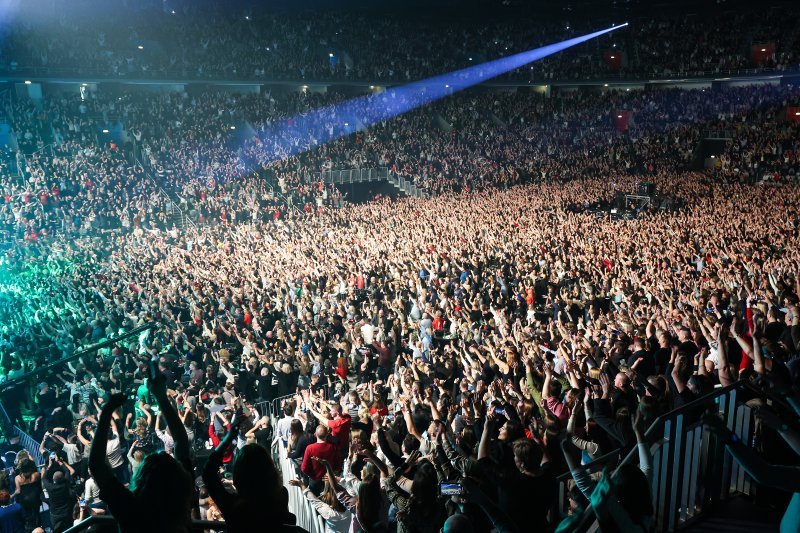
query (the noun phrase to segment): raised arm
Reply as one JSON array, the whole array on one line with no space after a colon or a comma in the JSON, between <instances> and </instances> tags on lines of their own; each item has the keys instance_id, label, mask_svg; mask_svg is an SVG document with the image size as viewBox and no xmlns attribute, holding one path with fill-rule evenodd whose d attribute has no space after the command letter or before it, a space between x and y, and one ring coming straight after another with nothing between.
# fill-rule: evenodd
<instances>
[{"instance_id":1,"label":"raised arm","mask_svg":"<svg viewBox=\"0 0 800 533\"><path fill-rule=\"evenodd\" d=\"M108 402L102 409L93 438L90 444L89 463L89 469L92 476L96 481L101 490L108 489L113 489L114 482L119 483L106 459L106 452L108 440L108 431L112 423L112 413L124 404L125 398L124 394L115 394L110 397ZM82 442L89 443L86 439L81 437Z\"/></svg>"},{"instance_id":2,"label":"raised arm","mask_svg":"<svg viewBox=\"0 0 800 533\"><path fill-rule=\"evenodd\" d=\"M167 394L166 382L163 375L154 366L151 370L150 389L154 396L159 407L161 415L165 418L167 426L173 439L175 447L174 449L175 457L187 470L190 474L192 472L191 457L191 452L187 433L172 402L170 400Z\"/></svg>"}]
</instances>

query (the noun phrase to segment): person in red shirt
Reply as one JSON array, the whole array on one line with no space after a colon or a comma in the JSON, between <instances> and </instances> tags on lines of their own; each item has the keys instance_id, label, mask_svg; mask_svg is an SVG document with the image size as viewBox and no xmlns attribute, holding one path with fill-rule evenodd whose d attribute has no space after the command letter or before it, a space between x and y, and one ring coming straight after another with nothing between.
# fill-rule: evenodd
<instances>
[{"instance_id":1,"label":"person in red shirt","mask_svg":"<svg viewBox=\"0 0 800 533\"><path fill-rule=\"evenodd\" d=\"M312 414L320 421L320 423L330 429L331 435L334 443L342 458L346 456L349 451L349 442L351 426L351 416L338 404L334 404L330 407L328 416L321 412L311 409Z\"/></svg>"},{"instance_id":2,"label":"person in red shirt","mask_svg":"<svg viewBox=\"0 0 800 533\"><path fill-rule=\"evenodd\" d=\"M316 442L307 446L303 458L301 465L301 470L309 479L309 488L318 496L324 486L323 479L327 472L325 465L320 460L326 461L338 470L340 462L338 449L332 444L328 440L329 433L328 428L323 425L319 425L315 432Z\"/></svg>"},{"instance_id":3,"label":"person in red shirt","mask_svg":"<svg viewBox=\"0 0 800 533\"><path fill-rule=\"evenodd\" d=\"M230 424L225 424L225 431L220 431L219 435L215 430L213 421L209 426L209 436L214 447L216 448L230 429ZM233 447L228 447L224 453L222 459L222 463L228 468L234 457L233 451Z\"/></svg>"}]
</instances>

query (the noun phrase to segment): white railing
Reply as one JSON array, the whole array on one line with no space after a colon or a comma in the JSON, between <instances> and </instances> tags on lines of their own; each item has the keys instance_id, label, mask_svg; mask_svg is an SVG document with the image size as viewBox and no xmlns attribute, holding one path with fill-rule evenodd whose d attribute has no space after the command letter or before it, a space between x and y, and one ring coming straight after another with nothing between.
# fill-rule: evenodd
<instances>
[{"instance_id":1,"label":"white railing","mask_svg":"<svg viewBox=\"0 0 800 533\"><path fill-rule=\"evenodd\" d=\"M286 449L281 439L276 436L272 446L272 454L276 464L281 473L283 485L287 487L289 498L289 511L295 515L296 519L296 525L303 528L310 533L326 533L326 526L325 521L297 487L288 486L288 480L298 479L295 469L296 467L295 463L288 459Z\"/></svg>"}]
</instances>

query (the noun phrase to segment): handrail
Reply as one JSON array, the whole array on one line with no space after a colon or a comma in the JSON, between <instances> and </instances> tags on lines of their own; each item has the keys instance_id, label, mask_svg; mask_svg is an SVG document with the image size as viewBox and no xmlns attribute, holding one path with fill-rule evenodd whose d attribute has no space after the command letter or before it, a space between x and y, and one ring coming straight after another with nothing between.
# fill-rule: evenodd
<instances>
[{"instance_id":1,"label":"handrail","mask_svg":"<svg viewBox=\"0 0 800 533\"><path fill-rule=\"evenodd\" d=\"M178 207L178 203L164 190L152 176L139 158L137 154L133 152L134 163L142 168L142 173L146 179L147 179L155 186L156 190L170 202L173 210L176 210L180 213L182 220L187 221L195 230L198 226L191 219L189 216L184 214L182 210Z\"/></svg>"},{"instance_id":2,"label":"handrail","mask_svg":"<svg viewBox=\"0 0 800 533\"><path fill-rule=\"evenodd\" d=\"M750 384L745 380L740 380L730 385L717 389L710 393L670 411L657 417L645 432L644 436L647 441L655 435L656 431L666 420L691 411L698 407L707 405L711 401L730 392L730 391L744 387ZM637 453L635 446L620 462L614 474L618 471L620 467L629 463Z\"/></svg>"},{"instance_id":3,"label":"handrail","mask_svg":"<svg viewBox=\"0 0 800 533\"><path fill-rule=\"evenodd\" d=\"M66 530L64 533L81 533L93 526L98 525L112 526L117 524L116 520L113 516L107 515L96 515L85 519ZM203 520L193 520L191 531L200 532L210 529L217 530L227 530L226 522Z\"/></svg>"},{"instance_id":4,"label":"handrail","mask_svg":"<svg viewBox=\"0 0 800 533\"><path fill-rule=\"evenodd\" d=\"M645 432L645 439L653 437L657 428L667 419L692 410L695 408L705 404L717 397L723 395L731 390L747 385L744 379L723 388L718 389L704 396L670 411L657 417ZM612 451L607 453L596 459L582 466L588 469L606 463L615 455L620 454L621 448L617 448ZM635 454L637 448L634 448L620 461L618 467L626 464ZM571 472L566 472L557 477L559 481L571 479Z\"/></svg>"},{"instance_id":5,"label":"handrail","mask_svg":"<svg viewBox=\"0 0 800 533\"><path fill-rule=\"evenodd\" d=\"M653 453L652 496L654 500L655 531L672 531L678 525L686 523L698 517L706 500L714 501L734 491L749 493L750 484L743 472L727 458L720 464L721 456L707 463L710 444L700 420L687 425L684 421L684 416L692 411L710 404L717 404L719 413L724 415L727 425L744 440L749 439L752 429L750 409L736 400L736 391L745 388L764 393L745 380L741 380L728 386L719 388L697 399L656 418L645 433L645 439L650 445ZM566 499L566 484L572 477L568 471L557 478L559 490L558 511L563 513ZM595 522L591 506L587 506L577 524L573 524L575 531L584 531ZM617 449L583 466L588 472L596 472L621 450ZM605 475L614 477L622 466L631 463L638 454L638 447L633 447L627 455L620 460L616 468ZM711 475L706 470L710 466L716 470ZM658 434L665 425L663 438Z\"/></svg>"},{"instance_id":6,"label":"handrail","mask_svg":"<svg viewBox=\"0 0 800 533\"><path fill-rule=\"evenodd\" d=\"M101 83L105 82L122 83L126 82L137 83L234 83L262 85L272 83L284 85L321 84L332 84L353 86L376 85L393 85L424 81L424 79L367 79L358 81L335 78L295 79L284 77L269 77L258 78L248 77L232 78L224 74L207 76L203 78L189 77L181 73L151 71L152 76L126 76L119 73L115 76L106 69L97 69L54 67L19 66L14 70L0 69L0 78L12 81L23 81L35 78L45 82L51 80ZM488 81L482 85L493 86L526 86L530 83L567 84L586 82L596 83L661 82L679 82L689 79L763 75L777 76L796 73L798 69L798 64L791 64L784 67L759 67L714 70L694 69L672 72L635 72L599 73L572 79L561 76L550 78L535 74L528 77L517 77L507 80Z\"/></svg>"},{"instance_id":7,"label":"handrail","mask_svg":"<svg viewBox=\"0 0 800 533\"><path fill-rule=\"evenodd\" d=\"M15 384L26 381L30 378L68 363L83 356L126 339L133 336L154 328L159 324L152 322L137 327L117 337L103 341L82 350L71 355L54 362L30 371L16 378L12 379L0 384L0 392Z\"/></svg>"}]
</instances>

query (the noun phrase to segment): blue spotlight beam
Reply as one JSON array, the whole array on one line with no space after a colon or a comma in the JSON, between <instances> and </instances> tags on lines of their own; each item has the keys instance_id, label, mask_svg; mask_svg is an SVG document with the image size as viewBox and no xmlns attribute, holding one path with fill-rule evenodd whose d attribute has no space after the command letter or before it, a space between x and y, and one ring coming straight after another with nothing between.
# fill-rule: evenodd
<instances>
[{"instance_id":1,"label":"blue spotlight beam","mask_svg":"<svg viewBox=\"0 0 800 533\"><path fill-rule=\"evenodd\" d=\"M369 95L352 99L338 104L326 106L271 126L263 137L266 144L264 149L273 151L267 161L273 161L303 152L315 146L329 142L354 132L358 126L368 127L475 85L479 84L513 70L628 25L626 23L588 34L488 62L389 89L378 95Z\"/></svg>"}]
</instances>

